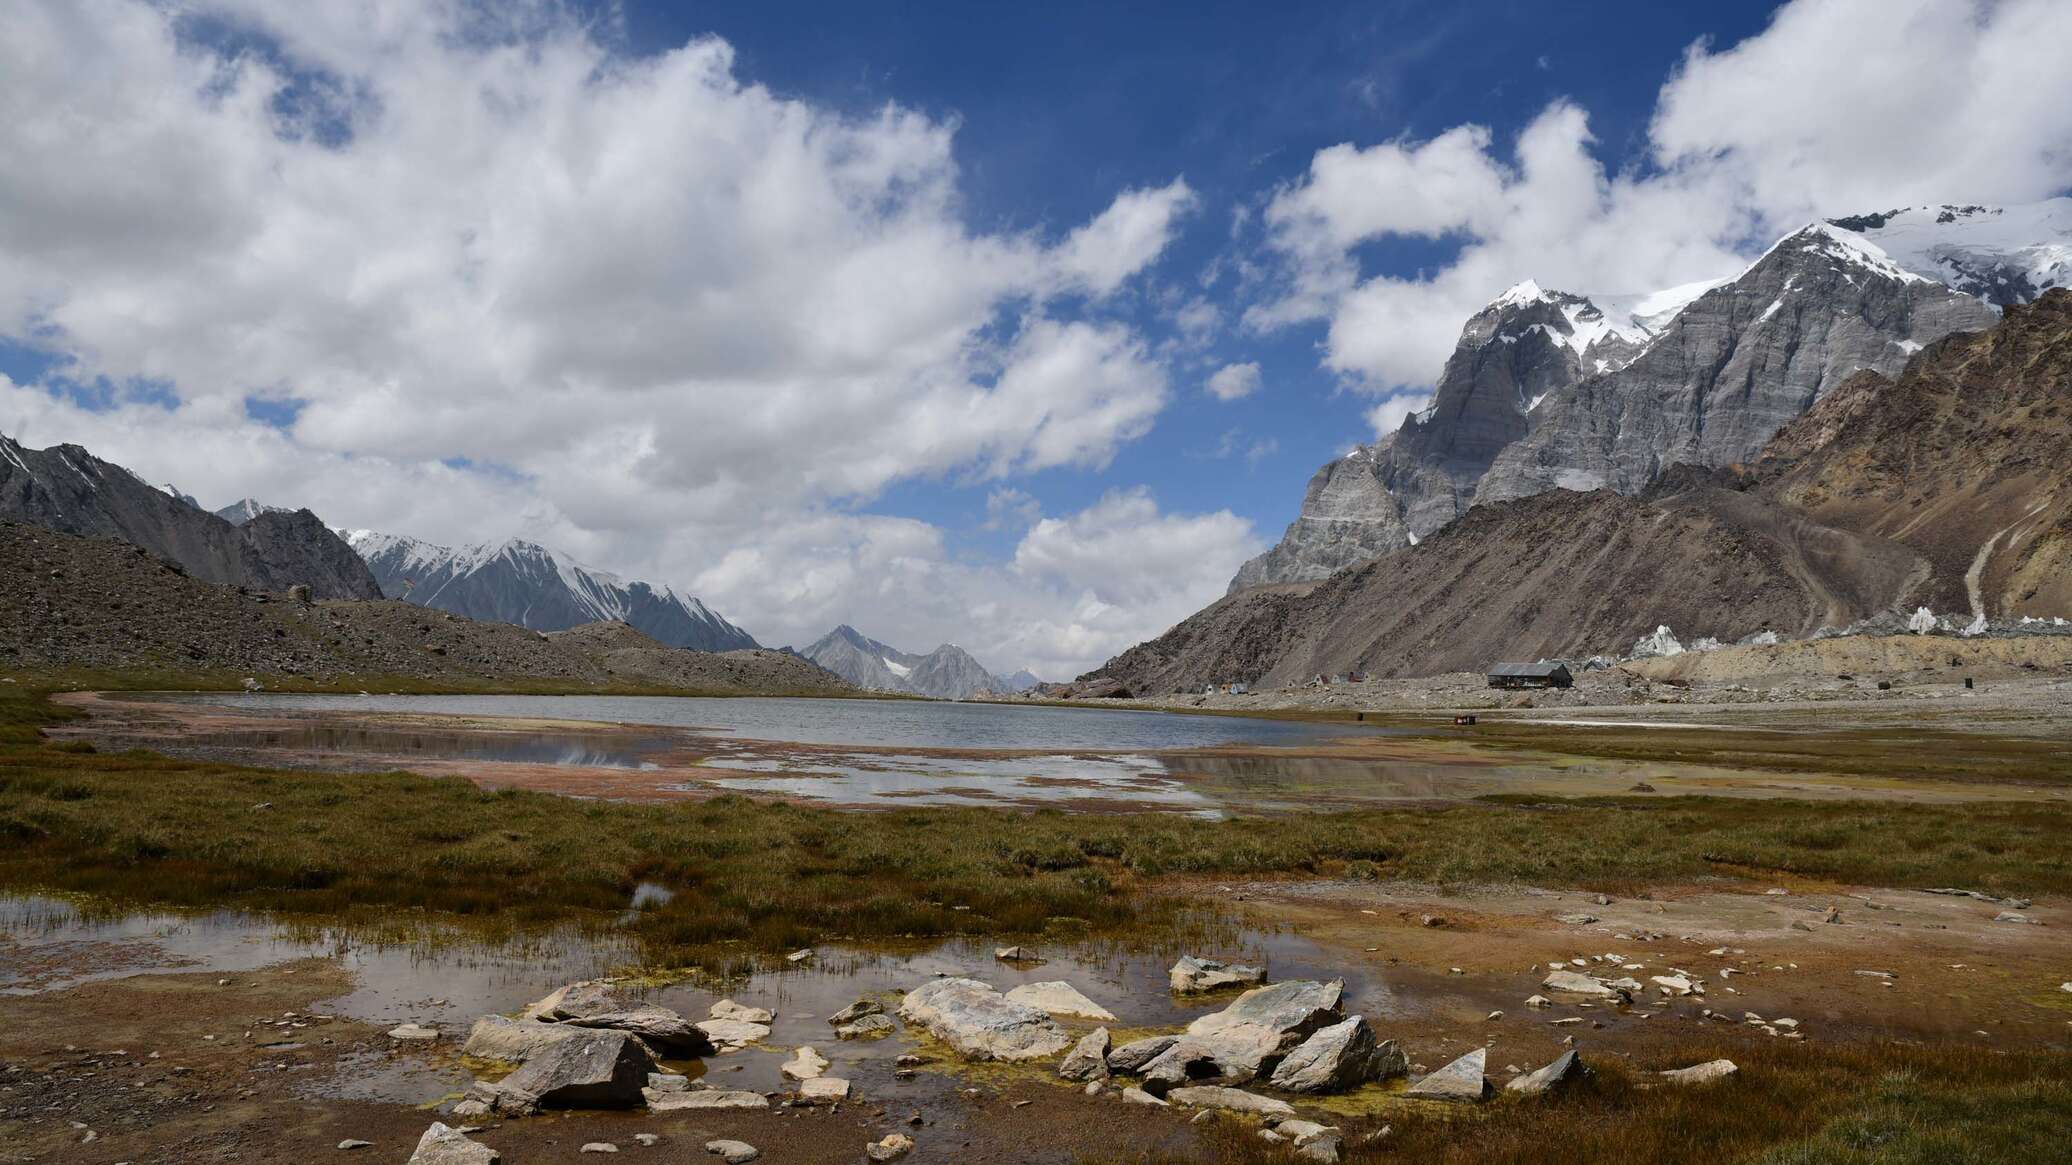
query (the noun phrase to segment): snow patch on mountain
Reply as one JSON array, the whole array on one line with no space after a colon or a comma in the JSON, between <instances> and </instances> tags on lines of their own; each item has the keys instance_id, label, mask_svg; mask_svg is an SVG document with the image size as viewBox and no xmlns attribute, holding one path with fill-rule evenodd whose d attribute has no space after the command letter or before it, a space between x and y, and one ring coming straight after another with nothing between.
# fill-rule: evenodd
<instances>
[{"instance_id":1,"label":"snow patch on mountain","mask_svg":"<svg viewBox=\"0 0 2072 1165\"><path fill-rule=\"evenodd\" d=\"M451 548L404 536L357 528L339 533L366 560L388 594L416 604L484 620L509 622L541 631L553 631L598 621L623 621L665 645L711 652L757 647L754 638L697 599L667 586L629 579L582 564L553 549L521 539Z\"/></svg>"}]
</instances>

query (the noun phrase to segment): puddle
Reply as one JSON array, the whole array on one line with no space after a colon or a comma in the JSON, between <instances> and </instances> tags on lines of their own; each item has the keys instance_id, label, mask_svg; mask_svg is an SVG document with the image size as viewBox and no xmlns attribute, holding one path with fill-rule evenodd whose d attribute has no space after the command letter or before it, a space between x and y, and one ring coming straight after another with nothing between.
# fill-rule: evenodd
<instances>
[{"instance_id":1,"label":"puddle","mask_svg":"<svg viewBox=\"0 0 2072 1165\"><path fill-rule=\"evenodd\" d=\"M554 934L512 944L484 944L453 934L412 942L376 943L323 927L299 932L238 911L185 916L145 912L107 920L89 916L67 901L41 897L0 897L0 994L27 995L141 973L205 973L231 977L295 958L336 958L353 977L352 992L316 1003L310 1011L387 1027L410 1021L434 1025L451 1036L419 1054L349 1057L336 1080L322 1083L326 1094L410 1104L430 1103L465 1087L472 1074L453 1059L470 1023L483 1014L513 1012L566 982L610 973L622 952L572 934ZM863 996L878 997L896 1011L896 994L941 976L971 976L1005 990L1024 983L1063 979L1118 1016L1111 1030L1174 1029L1229 998L1186 999L1166 993L1167 969L1180 951L1097 944L1041 948L1043 963L1009 964L994 960L992 943L954 939L903 950L861 950L823 945L810 963L727 983L681 982L635 993L697 1019L722 997L775 1012L772 1035L762 1046L673 1066L725 1086L771 1091L788 1087L778 1068L796 1045L812 1045L879 1104L954 1093L955 1078L926 1072L911 1082L892 1078L893 1059L915 1042L905 1033L875 1041L838 1041L825 1018ZM1201 954L1265 965L1276 980L1345 978L1347 1012L1409 1018L1428 1008L1381 976L1294 935L1248 928ZM1093 1022L1066 1020L1071 1031L1091 1030Z\"/></svg>"}]
</instances>

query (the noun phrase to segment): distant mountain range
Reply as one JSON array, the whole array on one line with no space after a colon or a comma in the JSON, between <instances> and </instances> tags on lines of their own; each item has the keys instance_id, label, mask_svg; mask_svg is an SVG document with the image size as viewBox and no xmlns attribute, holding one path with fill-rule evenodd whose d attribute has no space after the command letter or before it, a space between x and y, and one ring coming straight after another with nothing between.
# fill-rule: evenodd
<instances>
[{"instance_id":1,"label":"distant mountain range","mask_svg":"<svg viewBox=\"0 0 2072 1165\"><path fill-rule=\"evenodd\" d=\"M947 643L924 655L906 652L867 637L845 623L807 647L802 655L858 687L950 699L967 699L984 692L1004 694L1026 690L1039 682L1025 670L1005 678L991 674L962 648Z\"/></svg>"},{"instance_id":2,"label":"distant mountain range","mask_svg":"<svg viewBox=\"0 0 2072 1165\"><path fill-rule=\"evenodd\" d=\"M121 466L98 459L79 446L63 445L36 451L0 435L0 516L71 534L123 540L177 565L198 580L279 593L297 585L308 585L316 598L379 599L382 591L360 557L309 511L274 510L237 525L201 509L174 488L151 485Z\"/></svg>"},{"instance_id":3,"label":"distant mountain range","mask_svg":"<svg viewBox=\"0 0 2072 1165\"><path fill-rule=\"evenodd\" d=\"M759 647L753 637L694 598L666 586L631 580L575 562L557 551L520 539L451 549L409 537L366 530L343 531L346 542L363 558L389 597L479 620L507 622L542 631L557 631L597 621L622 621L666 646L716 652Z\"/></svg>"},{"instance_id":4,"label":"distant mountain range","mask_svg":"<svg viewBox=\"0 0 2072 1165\"><path fill-rule=\"evenodd\" d=\"M1334 674L1421 675L1480 669L1500 660L1621 655L1659 624L1687 638L1731 643L1750 636L1804 636L1853 626L1898 631L1922 608L1964 633L2023 633L2072 615L2072 337L2072 290L2056 288L2028 304L2009 302L1990 325L1930 341L1894 375L1868 366L1849 375L1736 466L1676 465L1656 473L1641 490L1548 488L1506 500L1480 502L1437 530L1322 578L1241 589L1083 678L1107 681L1140 696L1235 680L1274 687ZM1836 272L1840 301L1890 294L1901 277L1861 266ZM1882 313L1865 322L1832 320L1821 329L1829 337L1896 318ZM1715 404L1746 409L1756 397L1744 392ZM1801 315L1824 315L1830 305L1804 304ZM1761 325L1762 309L1742 321Z\"/></svg>"},{"instance_id":5,"label":"distant mountain range","mask_svg":"<svg viewBox=\"0 0 2072 1165\"><path fill-rule=\"evenodd\" d=\"M1888 211L1815 223L1784 238L1736 277L1637 296L1582 295L1519 283L1468 320L1427 407L1384 438L1323 466L1311 480L1299 515L1276 546L1239 569L1230 589L1318 580L1426 538L1478 505L1524 498L1553 488L1641 493L1673 465L1720 467L1751 461L1775 433L1864 369L1895 377L1915 353L1944 335L1993 327L2001 310L2072 282L2072 198L2019 207L1941 206Z\"/></svg>"}]
</instances>

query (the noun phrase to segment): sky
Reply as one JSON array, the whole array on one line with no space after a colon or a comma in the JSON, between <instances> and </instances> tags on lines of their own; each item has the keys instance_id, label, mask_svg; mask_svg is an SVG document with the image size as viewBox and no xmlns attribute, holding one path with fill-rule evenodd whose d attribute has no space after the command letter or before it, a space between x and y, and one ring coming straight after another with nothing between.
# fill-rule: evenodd
<instances>
[{"instance_id":1,"label":"sky","mask_svg":"<svg viewBox=\"0 0 2072 1165\"><path fill-rule=\"evenodd\" d=\"M571 0L14 0L0 9L0 430L36 447L71 441L217 507L247 496L445 545L528 537L589 564L693 592L768 644L805 644L841 622L912 651L956 641L992 669L1065 679L1166 628L1221 594L1238 565L1280 536L1315 468L1420 408L1466 317L1514 282L1617 295L1727 275L1808 219L1933 202L2031 202L2072 188L2072 5L2058 0L1795 0L1791 3L998 4L660 3Z\"/></svg>"}]
</instances>

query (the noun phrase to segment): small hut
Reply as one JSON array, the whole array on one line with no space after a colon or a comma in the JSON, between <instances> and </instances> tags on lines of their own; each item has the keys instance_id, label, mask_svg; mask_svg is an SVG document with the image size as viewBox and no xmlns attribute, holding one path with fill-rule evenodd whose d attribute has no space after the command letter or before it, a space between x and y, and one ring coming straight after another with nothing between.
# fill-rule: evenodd
<instances>
[{"instance_id":1,"label":"small hut","mask_svg":"<svg viewBox=\"0 0 2072 1165\"><path fill-rule=\"evenodd\" d=\"M1558 662L1540 662L1536 663L1500 663L1492 667L1487 675L1488 685L1493 688L1507 689L1570 688L1573 683L1573 676L1565 664Z\"/></svg>"}]
</instances>

